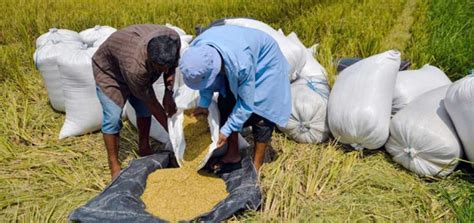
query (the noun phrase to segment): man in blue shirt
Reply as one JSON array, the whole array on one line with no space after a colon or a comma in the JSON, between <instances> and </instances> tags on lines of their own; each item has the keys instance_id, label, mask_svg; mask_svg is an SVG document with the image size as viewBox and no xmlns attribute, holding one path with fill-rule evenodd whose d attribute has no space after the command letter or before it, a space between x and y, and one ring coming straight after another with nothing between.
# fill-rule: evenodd
<instances>
[{"instance_id":1,"label":"man in blue shirt","mask_svg":"<svg viewBox=\"0 0 474 223\"><path fill-rule=\"evenodd\" d=\"M217 148L222 147L228 140L228 149L225 155L221 157L219 161L212 165L213 169L219 172L236 168L236 164L240 164L240 155L238 149L238 134L244 126L252 126L255 143L254 158L254 165L258 171L263 162L266 147L271 138L275 125L285 126L291 112L291 95L288 74L290 67L275 40L264 32L254 29L239 26L225 25L212 27L201 34L191 43L190 47L183 55L179 65L184 77L185 84L192 89L200 90L200 98L198 107L193 114L198 115L205 115L215 92L219 92L218 105L220 112L221 128Z\"/></svg>"}]
</instances>

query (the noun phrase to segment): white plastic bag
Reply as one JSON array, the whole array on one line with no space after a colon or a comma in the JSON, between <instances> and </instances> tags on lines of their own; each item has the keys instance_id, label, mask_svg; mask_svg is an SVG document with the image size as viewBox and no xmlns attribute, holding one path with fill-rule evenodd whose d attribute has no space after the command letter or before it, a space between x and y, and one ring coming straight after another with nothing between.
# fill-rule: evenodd
<instances>
[{"instance_id":1,"label":"white plastic bag","mask_svg":"<svg viewBox=\"0 0 474 223\"><path fill-rule=\"evenodd\" d=\"M91 59L97 48L89 48L84 44L82 48L77 49L73 49L59 58L58 65L63 89L66 108L66 114L65 121L62 127L59 135L59 139L73 136L77 136L92 132L100 129L102 118L102 108L96 93L96 85L93 74L92 67L92 61Z\"/></svg>"},{"instance_id":2,"label":"white plastic bag","mask_svg":"<svg viewBox=\"0 0 474 223\"><path fill-rule=\"evenodd\" d=\"M166 23L165 26L174 30L181 36L184 35L186 35L186 32L182 29L179 27L173 25L169 23Z\"/></svg>"},{"instance_id":3,"label":"white plastic bag","mask_svg":"<svg viewBox=\"0 0 474 223\"><path fill-rule=\"evenodd\" d=\"M82 43L82 39L81 38L77 32L70 30L64 29L51 28L48 32L43 34L39 37L37 38L36 43L36 48L39 48L44 45L48 43L57 42L67 43L69 42Z\"/></svg>"},{"instance_id":4,"label":"white plastic bag","mask_svg":"<svg viewBox=\"0 0 474 223\"><path fill-rule=\"evenodd\" d=\"M444 101L445 106L454 125L458 135L461 140L464 150L466 155L469 160L474 162L474 74L471 74L458 81L451 85L447 92L446 97Z\"/></svg>"},{"instance_id":5,"label":"white plastic bag","mask_svg":"<svg viewBox=\"0 0 474 223\"><path fill-rule=\"evenodd\" d=\"M256 20L244 18L234 18L230 19L225 19L225 24L234 25L252 28L257 29L266 33L275 39L278 44L280 49L290 65L289 77L292 82L297 79L302 69L305 64L306 55L305 54L305 47L294 43L292 40L285 36L268 25L262 22Z\"/></svg>"},{"instance_id":6,"label":"white plastic bag","mask_svg":"<svg viewBox=\"0 0 474 223\"><path fill-rule=\"evenodd\" d=\"M300 58L299 59L296 63L295 67L299 69L296 70L295 76L291 80L293 81L299 78L303 77L302 74L303 70L306 65L308 56L308 50L304 44L300 40L295 32L291 32L287 37L293 44L298 47L299 54L296 55ZM319 64L311 55L311 59L310 64L307 66L314 66L314 62L318 63ZM302 52L301 49L306 49ZM312 68L307 68L307 70L313 68L311 67ZM296 51L296 47L295 48L295 53ZM300 54L303 53L303 55ZM316 70L311 70L314 71Z\"/></svg>"},{"instance_id":7,"label":"white plastic bag","mask_svg":"<svg viewBox=\"0 0 474 223\"><path fill-rule=\"evenodd\" d=\"M329 99L328 110L328 123L333 136L341 142L347 144L358 150L365 148L370 149L376 149L382 147L385 143L388 137L392 99L396 77L400 63L400 52L391 50L386 52L369 57L358 62L348 67L340 73L334 85Z\"/></svg>"},{"instance_id":8,"label":"white plastic bag","mask_svg":"<svg viewBox=\"0 0 474 223\"><path fill-rule=\"evenodd\" d=\"M69 51L73 49L77 49L81 47L82 43L76 42L65 42L55 41L50 43L42 45L36 50L33 56L34 61L37 68L42 75L47 92L50 103L54 110L62 112L66 111L65 110L64 99L62 88L63 89L58 68L58 58L62 57L65 54L69 53Z\"/></svg>"},{"instance_id":9,"label":"white plastic bag","mask_svg":"<svg viewBox=\"0 0 474 223\"><path fill-rule=\"evenodd\" d=\"M170 140L174 152L179 165L181 166L183 162L184 154L186 147L186 142L184 136L184 129L183 125L184 119L184 109L192 109L192 106L187 108L179 108L176 114L171 117L168 121L169 132ZM217 125L217 131L219 131L218 118L218 110L216 114L215 104L213 102L209 108L208 123L210 128L212 141L211 146L210 144L209 149L215 147L217 140L214 140L214 137L216 129L216 123ZM208 152L211 153L211 151Z\"/></svg>"},{"instance_id":10,"label":"white plastic bag","mask_svg":"<svg viewBox=\"0 0 474 223\"><path fill-rule=\"evenodd\" d=\"M327 74L325 68L313 57L314 51L315 50L311 49L316 47L314 45L312 48L308 48L306 51L306 60L305 64L302 69L300 74L300 78L310 77L314 77L323 78L327 81L326 77Z\"/></svg>"},{"instance_id":11,"label":"white plastic bag","mask_svg":"<svg viewBox=\"0 0 474 223\"><path fill-rule=\"evenodd\" d=\"M94 42L92 46L93 47L97 48L101 46L110 36L105 36L101 37Z\"/></svg>"},{"instance_id":12,"label":"white plastic bag","mask_svg":"<svg viewBox=\"0 0 474 223\"><path fill-rule=\"evenodd\" d=\"M173 25L169 23L166 23L165 26L172 29L178 33L180 37L182 43L185 42L189 44L190 43L192 39L192 35L187 35L185 31L179 27Z\"/></svg>"},{"instance_id":13,"label":"white plastic bag","mask_svg":"<svg viewBox=\"0 0 474 223\"><path fill-rule=\"evenodd\" d=\"M181 166L183 161L184 155L186 148L186 140L184 137L184 130L183 126L184 116L184 109L193 109L196 107L188 107L186 108L178 108L178 112L172 117L168 121L169 132L170 140L172 146L177 160L179 165ZM197 169L201 169L205 165L212 155L216 147L219 136L220 129L219 126L219 121L220 115L217 106L217 104L214 100L210 105L208 109L209 113L207 118L210 129L211 137L212 141L208 148L208 152L204 159L200 163ZM246 140L239 134L238 137L239 149L245 148L249 146ZM226 150L226 148L221 148L222 150Z\"/></svg>"},{"instance_id":14,"label":"white plastic bag","mask_svg":"<svg viewBox=\"0 0 474 223\"><path fill-rule=\"evenodd\" d=\"M285 127L279 127L279 129L297 142L302 143L317 143L326 141L329 136L329 129L327 123L327 102L329 95L329 87L326 79L319 77L305 77L298 80L291 84L292 104L292 111L288 123Z\"/></svg>"},{"instance_id":15,"label":"white plastic bag","mask_svg":"<svg viewBox=\"0 0 474 223\"><path fill-rule=\"evenodd\" d=\"M112 27L108 26L104 26L96 25L95 27L84 30L79 33L80 36L83 42L87 44L90 47L94 46L94 44L97 40L107 38L113 33L117 30L116 29Z\"/></svg>"},{"instance_id":16,"label":"white plastic bag","mask_svg":"<svg viewBox=\"0 0 474 223\"><path fill-rule=\"evenodd\" d=\"M400 164L406 168L420 175L427 176L445 176L451 173L459 162L456 159L461 157L462 153L461 146L454 128L445 108L443 101L449 85L447 85L428 92L418 97L401 110L393 117L390 127L390 137L385 147L388 152L393 156L394 161Z\"/></svg>"},{"instance_id":17,"label":"white plastic bag","mask_svg":"<svg viewBox=\"0 0 474 223\"><path fill-rule=\"evenodd\" d=\"M392 114L394 114L400 110L404 107L411 101L420 95L424 93L439 87L447 85L452 83L445 73L439 69L426 63L421 69L415 70L399 71L395 86L392 105Z\"/></svg>"}]
</instances>

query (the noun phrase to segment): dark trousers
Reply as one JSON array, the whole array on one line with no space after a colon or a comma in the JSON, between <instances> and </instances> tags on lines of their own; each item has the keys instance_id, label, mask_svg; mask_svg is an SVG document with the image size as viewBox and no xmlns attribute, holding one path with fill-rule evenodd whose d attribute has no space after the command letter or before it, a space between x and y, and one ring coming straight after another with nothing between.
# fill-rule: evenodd
<instances>
[{"instance_id":1,"label":"dark trousers","mask_svg":"<svg viewBox=\"0 0 474 223\"><path fill-rule=\"evenodd\" d=\"M244 127L252 126L252 131L255 141L261 143L267 143L271 140L273 131L275 127L275 123L272 122L267 119L256 114L253 112L249 119L244 123ZM225 88L226 94L225 98L222 94L219 94L218 101L218 107L220 114L220 128L224 125L232 111L235 106L236 102L235 96L234 96L229 87L229 84L227 78L223 78L225 79Z\"/></svg>"}]
</instances>

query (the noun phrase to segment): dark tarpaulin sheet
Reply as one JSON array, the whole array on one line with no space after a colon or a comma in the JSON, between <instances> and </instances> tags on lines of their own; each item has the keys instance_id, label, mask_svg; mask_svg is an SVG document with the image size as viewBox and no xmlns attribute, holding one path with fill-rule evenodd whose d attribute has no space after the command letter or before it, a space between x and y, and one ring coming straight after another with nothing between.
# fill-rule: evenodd
<instances>
[{"instance_id":1,"label":"dark tarpaulin sheet","mask_svg":"<svg viewBox=\"0 0 474 223\"><path fill-rule=\"evenodd\" d=\"M113 181L98 195L84 205L74 210L69 216L69 220L73 222L166 222L165 220L157 218L145 211L145 206L140 197L144 191L148 175L158 169L167 167L170 159L175 159L171 152L164 151L153 155L131 161L128 167L123 170L117 178ZM192 221L198 221L215 222L224 220L234 215L235 213L246 210L255 210L260 206L262 197L260 189L258 185L258 178L249 156L245 155L242 160L242 168L225 174L219 175L225 182L229 195L219 203L208 213L204 213Z\"/></svg>"}]
</instances>

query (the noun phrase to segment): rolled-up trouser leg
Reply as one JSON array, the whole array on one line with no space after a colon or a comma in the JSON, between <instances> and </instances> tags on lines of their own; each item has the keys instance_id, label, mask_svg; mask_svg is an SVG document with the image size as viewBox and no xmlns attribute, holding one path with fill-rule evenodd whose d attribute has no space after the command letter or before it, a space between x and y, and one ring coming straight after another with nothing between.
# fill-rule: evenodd
<instances>
[{"instance_id":1,"label":"rolled-up trouser leg","mask_svg":"<svg viewBox=\"0 0 474 223\"><path fill-rule=\"evenodd\" d=\"M252 126L254 139L257 142L267 143L271 140L272 134L276 124L272 122L267 119L260 116L254 113L253 113L248 120L244 123L244 127ZM224 125L232 111L236 103L236 100L234 96L227 86L228 83L226 83L226 96L219 94L218 101L218 107L220 114L220 128Z\"/></svg>"},{"instance_id":2,"label":"rolled-up trouser leg","mask_svg":"<svg viewBox=\"0 0 474 223\"><path fill-rule=\"evenodd\" d=\"M100 102L102 106L103 112L102 126L101 131L105 134L118 134L120 131L122 127L121 115L123 111L123 108L119 106L104 94L101 89L97 84L96 89L97 95Z\"/></svg>"},{"instance_id":3,"label":"rolled-up trouser leg","mask_svg":"<svg viewBox=\"0 0 474 223\"><path fill-rule=\"evenodd\" d=\"M246 125L250 125L252 126L252 130L255 142L263 143L267 143L271 140L273 131L275 127L275 123L272 122L267 119L260 116L254 113L252 115L246 123Z\"/></svg>"},{"instance_id":4,"label":"rolled-up trouser leg","mask_svg":"<svg viewBox=\"0 0 474 223\"><path fill-rule=\"evenodd\" d=\"M98 98L102 106L103 112L102 128L101 129L106 147L107 150L109 167L111 171L112 178L116 177L120 171L121 167L118 159L119 141L119 133L122 127L121 116L123 109L114 102L104 94L99 86L96 86L96 90Z\"/></svg>"}]
</instances>

